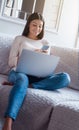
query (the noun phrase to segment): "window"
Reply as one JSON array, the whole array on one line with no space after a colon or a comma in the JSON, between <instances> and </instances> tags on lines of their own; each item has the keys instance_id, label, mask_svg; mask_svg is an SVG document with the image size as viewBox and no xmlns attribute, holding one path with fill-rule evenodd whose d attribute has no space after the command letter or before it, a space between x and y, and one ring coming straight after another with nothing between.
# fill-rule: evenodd
<instances>
[{"instance_id":1,"label":"window","mask_svg":"<svg viewBox=\"0 0 79 130\"><path fill-rule=\"evenodd\" d=\"M39 12L44 16L46 25L46 28L50 30L57 31L58 29L59 21L61 13L62 6L63 4L63 0L50 0L50 3L49 0L41 0L43 1L39 0L4 0L2 12L2 15L6 17L21 19L26 20L29 13L31 13L35 11L35 12Z\"/></svg>"},{"instance_id":2,"label":"window","mask_svg":"<svg viewBox=\"0 0 79 130\"><path fill-rule=\"evenodd\" d=\"M43 15L45 17L46 25L50 30L55 29L57 30L58 29L59 19L60 18L61 10L62 9L63 1L62 0L50 0L50 3L49 0L47 0L45 1L45 5L44 4ZM49 5L49 6L48 5ZM49 8L48 8L49 7Z\"/></svg>"}]
</instances>

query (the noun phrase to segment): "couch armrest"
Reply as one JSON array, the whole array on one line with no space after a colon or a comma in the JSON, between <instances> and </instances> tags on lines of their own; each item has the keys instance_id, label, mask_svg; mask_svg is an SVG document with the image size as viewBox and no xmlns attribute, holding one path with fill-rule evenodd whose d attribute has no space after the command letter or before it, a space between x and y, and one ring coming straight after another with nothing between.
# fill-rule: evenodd
<instances>
[{"instance_id":1,"label":"couch armrest","mask_svg":"<svg viewBox=\"0 0 79 130\"><path fill-rule=\"evenodd\" d=\"M54 46L54 47L51 48L51 54L55 55L60 57L60 60L58 65L55 71L57 73L58 72L62 72L63 71L69 73L69 74L71 78L70 88L71 87L79 90L79 77L78 79L79 73L79 67L78 63L79 65L78 59L79 61L79 49L71 48L63 48Z\"/></svg>"},{"instance_id":2,"label":"couch armrest","mask_svg":"<svg viewBox=\"0 0 79 130\"><path fill-rule=\"evenodd\" d=\"M0 34L0 73L3 74L8 74L9 69L10 69L8 65L8 59L11 45L13 41L13 37L5 34Z\"/></svg>"}]
</instances>

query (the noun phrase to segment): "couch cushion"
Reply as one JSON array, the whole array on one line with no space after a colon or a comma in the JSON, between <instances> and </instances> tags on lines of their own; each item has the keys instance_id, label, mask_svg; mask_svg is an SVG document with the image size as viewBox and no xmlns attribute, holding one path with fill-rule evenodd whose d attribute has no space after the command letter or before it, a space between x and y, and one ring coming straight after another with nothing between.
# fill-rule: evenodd
<instances>
[{"instance_id":1,"label":"couch cushion","mask_svg":"<svg viewBox=\"0 0 79 130\"><path fill-rule=\"evenodd\" d=\"M8 74L9 68L8 63L8 59L10 48L12 43L13 37L5 34L0 34L0 73L3 74Z\"/></svg>"},{"instance_id":2,"label":"couch cushion","mask_svg":"<svg viewBox=\"0 0 79 130\"><path fill-rule=\"evenodd\" d=\"M57 67L55 72L62 72L63 71L69 73L69 74L71 78L71 80L70 87L75 89L79 90L79 49L66 48L54 47L56 46L52 47L51 51L51 55L52 54L59 56L60 56L60 61Z\"/></svg>"},{"instance_id":3,"label":"couch cushion","mask_svg":"<svg viewBox=\"0 0 79 130\"><path fill-rule=\"evenodd\" d=\"M7 75L0 74L0 87L4 81L7 81L8 77Z\"/></svg>"},{"instance_id":4,"label":"couch cushion","mask_svg":"<svg viewBox=\"0 0 79 130\"><path fill-rule=\"evenodd\" d=\"M52 114L50 122L48 128L48 130L79 130L79 102L69 102L68 106L67 104L65 107L64 105L60 106L61 105L56 106ZM73 103L76 109L72 108L69 104L72 104L71 105L72 107Z\"/></svg>"},{"instance_id":5,"label":"couch cushion","mask_svg":"<svg viewBox=\"0 0 79 130\"><path fill-rule=\"evenodd\" d=\"M27 95L24 101L22 108L21 108L18 116L16 121L13 125L13 130L19 130L17 129L26 130L47 130L45 129L49 126L50 120L50 119L54 117L53 116L52 114L55 107L59 105L59 106L64 104L65 105L69 106L70 103L73 103L74 110L76 108L77 108L75 105L74 106L74 101L78 102L79 100L79 91L74 90L69 88L66 88L60 89L56 91L49 91L34 89L29 88L27 92ZM1 128L4 121L4 120L3 116L6 108L7 102L8 104L8 99L9 93L12 88L12 86L1 86L0 89L0 121L2 122L1 124ZM53 126L53 122L51 125ZM50 130L49 128L48 130ZM79 106L78 108L79 109ZM70 110L71 112L71 109Z\"/></svg>"}]
</instances>

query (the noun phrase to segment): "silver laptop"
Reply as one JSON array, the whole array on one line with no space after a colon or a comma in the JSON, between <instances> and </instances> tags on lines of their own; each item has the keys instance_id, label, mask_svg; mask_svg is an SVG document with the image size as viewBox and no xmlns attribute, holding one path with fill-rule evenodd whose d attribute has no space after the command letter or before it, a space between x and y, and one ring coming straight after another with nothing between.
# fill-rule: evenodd
<instances>
[{"instance_id":1,"label":"silver laptop","mask_svg":"<svg viewBox=\"0 0 79 130\"><path fill-rule=\"evenodd\" d=\"M21 72L29 75L40 77L44 77L49 75L53 73L54 72L56 67L58 63L60 58L58 56L43 54L45 53L40 53L29 50L23 49L22 53L19 59L16 70L17 72Z\"/></svg>"}]
</instances>

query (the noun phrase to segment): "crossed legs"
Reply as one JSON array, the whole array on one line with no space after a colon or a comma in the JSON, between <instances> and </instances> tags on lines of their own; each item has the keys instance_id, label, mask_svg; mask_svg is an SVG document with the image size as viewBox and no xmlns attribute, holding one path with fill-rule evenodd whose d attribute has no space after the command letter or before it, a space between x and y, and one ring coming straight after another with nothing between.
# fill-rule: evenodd
<instances>
[{"instance_id":1,"label":"crossed legs","mask_svg":"<svg viewBox=\"0 0 79 130\"><path fill-rule=\"evenodd\" d=\"M13 85L14 83L14 85L10 93L9 98L8 105L7 109L5 113L5 120L4 125L2 130L12 130L12 124L13 120L15 120L20 109L23 103L24 99L26 95L27 89L29 85L29 83L31 83L33 88L37 89L50 90L60 89L61 88L66 87L68 86L70 82L70 78L68 74L66 73L60 73L56 74L43 78L39 78L31 76L26 76L25 74L19 73L14 72L16 71L11 71L9 77L9 83L10 81Z\"/></svg>"}]
</instances>

